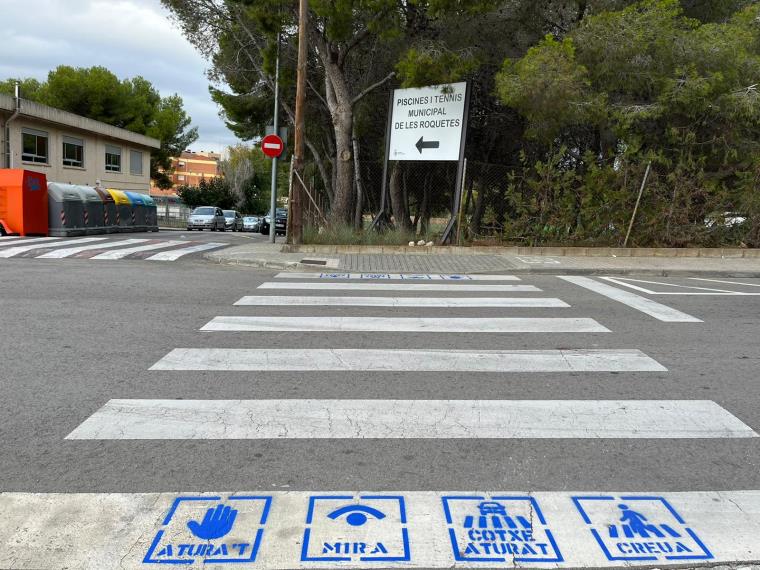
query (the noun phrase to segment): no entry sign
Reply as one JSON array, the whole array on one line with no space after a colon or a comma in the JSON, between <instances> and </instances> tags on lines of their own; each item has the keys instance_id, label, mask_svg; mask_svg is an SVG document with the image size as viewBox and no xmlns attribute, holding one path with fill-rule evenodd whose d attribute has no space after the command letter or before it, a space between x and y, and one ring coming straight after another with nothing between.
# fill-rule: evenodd
<instances>
[{"instance_id":1,"label":"no entry sign","mask_svg":"<svg viewBox=\"0 0 760 570\"><path fill-rule=\"evenodd\" d=\"M274 134L271 134L263 137L261 146L263 153L270 158L274 158L279 157L283 153L284 147L284 142L280 137Z\"/></svg>"}]
</instances>

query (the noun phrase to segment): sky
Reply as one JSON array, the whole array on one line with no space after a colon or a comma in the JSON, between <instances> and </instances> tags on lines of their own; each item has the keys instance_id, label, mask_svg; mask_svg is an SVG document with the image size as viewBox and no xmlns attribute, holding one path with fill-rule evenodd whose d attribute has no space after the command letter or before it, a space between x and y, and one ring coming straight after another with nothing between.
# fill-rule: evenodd
<instances>
[{"instance_id":1,"label":"sky","mask_svg":"<svg viewBox=\"0 0 760 570\"><path fill-rule=\"evenodd\" d=\"M209 65L184 38L168 17L168 11L156 0L0 0L0 34L3 38L0 59L0 80L12 77L33 77L43 81L50 70L60 65L79 67L105 66L120 78L141 75L152 83L164 96L177 93L183 98L186 110L199 130L199 140L191 146L192 150L219 151L238 141L218 116L218 108L210 98L205 71Z\"/></svg>"}]
</instances>

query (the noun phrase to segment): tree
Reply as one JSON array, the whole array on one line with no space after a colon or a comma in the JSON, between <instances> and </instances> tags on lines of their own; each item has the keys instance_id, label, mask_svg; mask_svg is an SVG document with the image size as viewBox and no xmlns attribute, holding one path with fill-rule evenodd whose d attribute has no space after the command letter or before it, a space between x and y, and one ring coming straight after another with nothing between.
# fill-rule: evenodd
<instances>
[{"instance_id":1,"label":"tree","mask_svg":"<svg viewBox=\"0 0 760 570\"><path fill-rule=\"evenodd\" d=\"M121 80L104 67L79 68L60 66L48 74L47 80L41 83L33 79L22 80L22 97L160 140L162 146L151 153L151 176L160 188L168 188L172 184L167 174L171 168L171 157L177 156L198 138L197 128L190 128L191 120L184 109L182 99L178 94L162 97L149 81L141 77ZM0 83L0 92L13 94L15 80L10 79Z\"/></svg>"},{"instance_id":2,"label":"tree","mask_svg":"<svg viewBox=\"0 0 760 570\"><path fill-rule=\"evenodd\" d=\"M354 170L357 166L355 152L354 122L357 109L367 97L392 81L396 74L395 66L413 44L435 36L429 29L435 20L448 16L462 17L483 12L499 3L492 0L433 0L401 3L396 0L342 1L313 0L310 4L308 25L309 47L309 86L314 104L310 107L306 143L317 165L331 205L331 218L333 222L350 223L355 217ZM275 39L279 30L282 34L283 84L283 108L288 121L293 122L292 95L292 80L295 61L295 30L298 2L294 0L161 0L172 11L187 38L214 63L211 78L227 82L232 92L213 91L214 97L224 108L225 116L239 135L257 136L269 117ZM446 70L446 81L454 75Z\"/></svg>"},{"instance_id":3,"label":"tree","mask_svg":"<svg viewBox=\"0 0 760 570\"><path fill-rule=\"evenodd\" d=\"M232 209L237 206L238 200L233 194L227 181L221 177L208 178L210 179L203 178L197 186L190 186L186 185L180 186L177 190L177 194L180 198L188 207L193 208L200 206L215 206L224 209Z\"/></svg>"},{"instance_id":4,"label":"tree","mask_svg":"<svg viewBox=\"0 0 760 570\"><path fill-rule=\"evenodd\" d=\"M561 42L550 36L517 61L507 61L496 79L501 101L520 112L526 123L526 134L538 143L526 163L533 172L528 179L552 181L550 193L535 190L534 196L545 196L557 213L553 221L571 233L588 234L588 228L622 227L620 218L598 224L600 203L631 200L625 181L631 173L640 178L645 163L651 160L655 166L641 218L651 239L674 245L705 239L709 226L704 220L742 202L743 182L754 178L753 165L760 150L760 99L756 87L760 71L760 32L756 24L760 9L756 4L735 13L730 19L716 23L689 18L678 0L645 0L618 11L604 11L588 17ZM610 215L630 208L618 202L618 207L612 206Z\"/></svg>"}]
</instances>

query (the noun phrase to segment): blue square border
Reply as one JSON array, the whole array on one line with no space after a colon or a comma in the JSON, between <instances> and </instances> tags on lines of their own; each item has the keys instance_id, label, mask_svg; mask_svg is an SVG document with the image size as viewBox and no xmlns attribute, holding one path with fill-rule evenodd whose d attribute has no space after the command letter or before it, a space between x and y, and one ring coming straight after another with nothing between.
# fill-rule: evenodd
<instances>
[{"instance_id":1,"label":"blue square border","mask_svg":"<svg viewBox=\"0 0 760 570\"><path fill-rule=\"evenodd\" d=\"M501 501L529 501L535 514L542 526L547 527L546 520L535 498L528 496L494 496L490 497L470 495L466 496L452 495L445 495L441 497L445 517L448 528L454 559L458 562L496 562L505 563L509 561L520 562L564 562L564 558L550 529L543 528L549 542L557 556L550 558L527 558L517 557L508 560L504 557L463 557L459 551L459 545L454 528L450 526L454 524L451 515L451 510L448 503L449 500L467 500L482 501L486 500Z\"/></svg>"},{"instance_id":2,"label":"blue square border","mask_svg":"<svg viewBox=\"0 0 760 570\"><path fill-rule=\"evenodd\" d=\"M196 560L163 560L151 559L164 534L165 529L161 528L156 534L142 562L144 564L158 564L191 565ZM250 558L230 559L221 559L205 558L204 562L218 564L255 562L263 537L264 528L259 528L254 537ZM177 509L182 502L198 501L222 501L222 496L181 496L175 498L162 523L164 527L169 524ZM272 496L243 496L229 495L225 501L265 501L264 507L259 524L262 527L266 525L272 502Z\"/></svg>"},{"instance_id":3,"label":"blue square border","mask_svg":"<svg viewBox=\"0 0 760 570\"><path fill-rule=\"evenodd\" d=\"M401 528L404 550L404 555L391 557L360 557L358 561L367 562L406 562L411 560L411 552L408 534L408 530L405 526ZM309 557L308 552L311 535L309 526L304 531L304 535L301 553L301 562L352 562L352 557ZM309 502L306 520L307 525L312 525L315 502L319 500L355 500L355 495L314 495L309 497ZM403 525L407 525L405 498L399 495L360 495L359 500L398 500L400 517Z\"/></svg>"},{"instance_id":4,"label":"blue square border","mask_svg":"<svg viewBox=\"0 0 760 570\"><path fill-rule=\"evenodd\" d=\"M700 555L666 555L661 558L668 561L696 560L713 560L714 556L704 543L691 528L685 526L686 522L670 503L663 496L633 496L629 495L616 497L607 495L600 496L575 496L571 497L584 522L589 526L594 525L581 505L581 501L614 501L619 500L628 502L637 501L658 501L669 511L679 524L684 525L684 530L704 552ZM609 561L657 561L661 559L657 556L614 556L608 549L596 529L590 528L591 533Z\"/></svg>"}]
</instances>

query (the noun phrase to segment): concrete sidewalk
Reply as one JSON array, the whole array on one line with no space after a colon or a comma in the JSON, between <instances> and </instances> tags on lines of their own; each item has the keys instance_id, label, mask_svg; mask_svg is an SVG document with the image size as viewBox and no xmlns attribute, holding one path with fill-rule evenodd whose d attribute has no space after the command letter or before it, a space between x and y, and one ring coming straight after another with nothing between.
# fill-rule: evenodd
<instances>
[{"instance_id":1,"label":"concrete sidewalk","mask_svg":"<svg viewBox=\"0 0 760 570\"><path fill-rule=\"evenodd\" d=\"M207 253L205 257L213 262L281 270L293 270L417 273L457 273L563 274L572 275L626 275L687 276L760 277L760 257L755 256L755 250L710 250L716 256L690 257L695 251L679 250L680 256L668 256L669 250L626 250L629 256L619 257L610 250L584 248L583 255L562 255L563 251L573 253L571 248L552 248L553 255L547 255L546 248L514 248L514 252L506 248L480 248L471 252L463 248L453 248L444 252L419 248L420 252L377 253L368 248L371 253L343 253L341 247L310 253L281 251L294 249L283 244L252 243ZM320 250L305 245L306 250Z\"/></svg>"}]
</instances>

